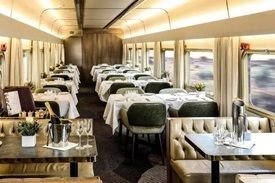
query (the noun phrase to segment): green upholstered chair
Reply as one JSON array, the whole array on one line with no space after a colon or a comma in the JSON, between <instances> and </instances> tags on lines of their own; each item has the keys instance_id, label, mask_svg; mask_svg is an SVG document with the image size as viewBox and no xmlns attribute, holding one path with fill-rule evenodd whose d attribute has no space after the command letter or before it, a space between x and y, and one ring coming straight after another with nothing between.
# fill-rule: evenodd
<instances>
[{"instance_id":1,"label":"green upholstered chair","mask_svg":"<svg viewBox=\"0 0 275 183\"><path fill-rule=\"evenodd\" d=\"M47 91L53 91L54 93L58 93L62 91L58 88L50 87L46 87L48 88L39 88L35 90L35 93L45 93Z\"/></svg>"},{"instance_id":2,"label":"green upholstered chair","mask_svg":"<svg viewBox=\"0 0 275 183\"><path fill-rule=\"evenodd\" d=\"M45 81L54 81L60 79L58 78L46 78Z\"/></svg>"},{"instance_id":3,"label":"green upholstered chair","mask_svg":"<svg viewBox=\"0 0 275 183\"><path fill-rule=\"evenodd\" d=\"M140 71L136 70L129 70L125 73L130 74L140 73Z\"/></svg>"},{"instance_id":4,"label":"green upholstered chair","mask_svg":"<svg viewBox=\"0 0 275 183\"><path fill-rule=\"evenodd\" d=\"M117 90L116 94L122 94L123 95L127 93L128 92L134 92L140 94L144 94L144 92L141 88L133 87L129 87L125 88L121 88Z\"/></svg>"},{"instance_id":5,"label":"green upholstered chair","mask_svg":"<svg viewBox=\"0 0 275 183\"><path fill-rule=\"evenodd\" d=\"M67 75L65 74L58 74L56 75L51 75L51 78L63 78L65 81L70 80L72 79Z\"/></svg>"},{"instance_id":6,"label":"green upholstered chair","mask_svg":"<svg viewBox=\"0 0 275 183\"><path fill-rule=\"evenodd\" d=\"M112 81L122 80L122 81L126 80L126 77L122 76L123 77L112 77L107 80Z\"/></svg>"},{"instance_id":7,"label":"green upholstered chair","mask_svg":"<svg viewBox=\"0 0 275 183\"><path fill-rule=\"evenodd\" d=\"M183 89L179 88L166 88L159 91L160 94L168 94L183 93L187 93L187 91Z\"/></svg>"},{"instance_id":8,"label":"green upholstered chair","mask_svg":"<svg viewBox=\"0 0 275 183\"><path fill-rule=\"evenodd\" d=\"M68 87L65 85L44 85L43 88L58 88L63 92L69 92Z\"/></svg>"},{"instance_id":9,"label":"green upholstered chair","mask_svg":"<svg viewBox=\"0 0 275 183\"><path fill-rule=\"evenodd\" d=\"M59 104L57 102L53 101L47 101L50 105L53 111L58 117L63 117L61 116L60 115L60 111ZM35 101L34 104L35 102L35 107L38 108L46 108L45 103L45 101Z\"/></svg>"},{"instance_id":10,"label":"green upholstered chair","mask_svg":"<svg viewBox=\"0 0 275 183\"><path fill-rule=\"evenodd\" d=\"M154 93L158 94L160 90L167 88L171 88L171 85L167 82L149 82L145 87L145 93Z\"/></svg>"},{"instance_id":11,"label":"green upholstered chair","mask_svg":"<svg viewBox=\"0 0 275 183\"><path fill-rule=\"evenodd\" d=\"M125 65L120 64L122 65L117 65L116 64L115 69L119 69L123 67L125 67Z\"/></svg>"},{"instance_id":12,"label":"green upholstered chair","mask_svg":"<svg viewBox=\"0 0 275 183\"><path fill-rule=\"evenodd\" d=\"M60 66L59 69L68 69L68 66Z\"/></svg>"},{"instance_id":13,"label":"green upholstered chair","mask_svg":"<svg viewBox=\"0 0 275 183\"><path fill-rule=\"evenodd\" d=\"M115 82L113 83L112 84L109 89L109 94L116 94L117 90L121 88L134 87L136 86L132 83L128 82Z\"/></svg>"},{"instance_id":14,"label":"green upholstered chair","mask_svg":"<svg viewBox=\"0 0 275 183\"><path fill-rule=\"evenodd\" d=\"M120 110L121 122L126 128L127 129L126 134L126 141L125 148L127 152L127 146L128 142L129 132L131 132L133 137L132 148L132 162L134 159L134 150L135 146L136 138L138 138L138 134L155 134L159 141L161 152L163 164L164 164L164 158L162 144L161 135L165 127L166 117L166 108L165 104L161 103L134 103L127 109L123 108Z\"/></svg>"},{"instance_id":15,"label":"green upholstered chair","mask_svg":"<svg viewBox=\"0 0 275 183\"><path fill-rule=\"evenodd\" d=\"M107 74L112 72L116 72L116 70L112 69L105 69L100 73L105 74Z\"/></svg>"},{"instance_id":16,"label":"green upholstered chair","mask_svg":"<svg viewBox=\"0 0 275 183\"><path fill-rule=\"evenodd\" d=\"M113 77L124 77L125 79L125 76L124 75L116 74L111 74L107 76L106 76L105 80L108 80Z\"/></svg>"},{"instance_id":17,"label":"green upholstered chair","mask_svg":"<svg viewBox=\"0 0 275 183\"><path fill-rule=\"evenodd\" d=\"M145 81L150 80L156 80L158 79L152 76L140 76L140 78L139 76L137 80L147 80Z\"/></svg>"},{"instance_id":18,"label":"green upholstered chair","mask_svg":"<svg viewBox=\"0 0 275 183\"><path fill-rule=\"evenodd\" d=\"M135 80L138 80L139 77L146 76L151 76L148 74L135 74L134 77Z\"/></svg>"},{"instance_id":19,"label":"green upholstered chair","mask_svg":"<svg viewBox=\"0 0 275 183\"><path fill-rule=\"evenodd\" d=\"M187 102L183 104L182 105L178 110L174 108L170 107L168 110L171 117L219 117L219 113L218 106L216 102L208 102L205 101L201 102Z\"/></svg>"},{"instance_id":20,"label":"green upholstered chair","mask_svg":"<svg viewBox=\"0 0 275 183\"><path fill-rule=\"evenodd\" d=\"M128 73L130 71L137 71L133 69L126 69L122 71L124 72L122 73Z\"/></svg>"}]
</instances>

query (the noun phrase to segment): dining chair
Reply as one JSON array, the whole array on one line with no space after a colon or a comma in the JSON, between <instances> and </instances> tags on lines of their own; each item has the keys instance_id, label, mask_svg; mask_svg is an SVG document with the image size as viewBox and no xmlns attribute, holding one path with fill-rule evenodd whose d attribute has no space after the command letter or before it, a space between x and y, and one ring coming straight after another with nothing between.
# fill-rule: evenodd
<instances>
[{"instance_id":1,"label":"dining chair","mask_svg":"<svg viewBox=\"0 0 275 183\"><path fill-rule=\"evenodd\" d=\"M122 81L126 80L126 77L122 76L123 77L112 77L107 80L112 81L122 80Z\"/></svg>"},{"instance_id":2,"label":"dining chair","mask_svg":"<svg viewBox=\"0 0 275 183\"><path fill-rule=\"evenodd\" d=\"M58 88L52 87L47 87L45 88L39 88L35 90L35 93L45 93L47 91L53 91L54 93L58 93L62 91Z\"/></svg>"},{"instance_id":3,"label":"dining chair","mask_svg":"<svg viewBox=\"0 0 275 183\"><path fill-rule=\"evenodd\" d=\"M145 93L153 93L157 94L161 91L160 90L167 88L171 88L171 87L170 83L166 82L148 82L144 89Z\"/></svg>"},{"instance_id":4,"label":"dining chair","mask_svg":"<svg viewBox=\"0 0 275 183\"><path fill-rule=\"evenodd\" d=\"M146 80L144 81L151 80L156 80L158 79L152 76L148 75L149 76L142 76L138 77L137 81L138 80Z\"/></svg>"},{"instance_id":5,"label":"dining chair","mask_svg":"<svg viewBox=\"0 0 275 183\"><path fill-rule=\"evenodd\" d=\"M59 69L68 69L68 66L60 66Z\"/></svg>"},{"instance_id":6,"label":"dining chair","mask_svg":"<svg viewBox=\"0 0 275 183\"><path fill-rule=\"evenodd\" d=\"M63 70L59 70L61 69L57 70L55 70L52 72L56 74L59 73L63 73Z\"/></svg>"},{"instance_id":7,"label":"dining chair","mask_svg":"<svg viewBox=\"0 0 275 183\"><path fill-rule=\"evenodd\" d=\"M63 92L69 92L68 87L65 85L61 85L55 84L57 85L44 85L43 88L57 88L61 90Z\"/></svg>"},{"instance_id":8,"label":"dining chair","mask_svg":"<svg viewBox=\"0 0 275 183\"><path fill-rule=\"evenodd\" d=\"M135 74L134 77L135 80L138 80L139 77L146 76L151 76L148 74Z\"/></svg>"},{"instance_id":9,"label":"dining chair","mask_svg":"<svg viewBox=\"0 0 275 183\"><path fill-rule=\"evenodd\" d=\"M53 78L46 78L45 81L54 81L60 79L56 77ZM62 78L61 78L61 79L65 80Z\"/></svg>"},{"instance_id":10,"label":"dining chair","mask_svg":"<svg viewBox=\"0 0 275 183\"><path fill-rule=\"evenodd\" d=\"M116 70L114 69L106 69L101 72L103 74L107 74L112 72L116 72Z\"/></svg>"},{"instance_id":11,"label":"dining chair","mask_svg":"<svg viewBox=\"0 0 275 183\"><path fill-rule=\"evenodd\" d=\"M63 78L65 81L70 80L72 79L67 75L65 74L59 74L57 75L51 75L51 78Z\"/></svg>"},{"instance_id":12,"label":"dining chair","mask_svg":"<svg viewBox=\"0 0 275 183\"><path fill-rule=\"evenodd\" d=\"M184 89L180 88L166 88L159 91L160 94L169 94L182 93L186 93L188 92Z\"/></svg>"},{"instance_id":13,"label":"dining chair","mask_svg":"<svg viewBox=\"0 0 275 183\"><path fill-rule=\"evenodd\" d=\"M134 87L136 86L132 83L128 82L115 82L113 83L112 83L109 89L109 94L116 94L117 90L121 88Z\"/></svg>"},{"instance_id":14,"label":"dining chair","mask_svg":"<svg viewBox=\"0 0 275 183\"><path fill-rule=\"evenodd\" d=\"M133 133L132 134L132 161L134 161L135 145L136 141L138 141L138 135L141 134L145 134L149 135L151 134L155 134L157 139L159 140L160 149L162 158L162 162L164 165L164 155L162 145L161 135L164 130L165 126L166 118L166 108L165 104L161 103L133 103L128 109L124 108L120 109L121 122L126 128L127 129L126 134L126 138L125 149L127 153L127 151L129 132Z\"/></svg>"},{"instance_id":15,"label":"dining chair","mask_svg":"<svg viewBox=\"0 0 275 183\"><path fill-rule=\"evenodd\" d=\"M183 103L179 109L176 109L172 107L169 107L168 112L169 110L169 115L172 117L219 117L219 111L218 106L216 102L208 101L200 101L196 102L189 102Z\"/></svg>"},{"instance_id":16,"label":"dining chair","mask_svg":"<svg viewBox=\"0 0 275 183\"><path fill-rule=\"evenodd\" d=\"M41 108L46 109L45 102L48 102L50 105L54 113L59 117L61 117L60 113L60 109L59 104L55 101L35 101L35 106L37 109Z\"/></svg>"},{"instance_id":17,"label":"dining chair","mask_svg":"<svg viewBox=\"0 0 275 183\"><path fill-rule=\"evenodd\" d=\"M139 71L132 69L126 69L122 72L125 73L130 73L132 71L136 71L133 73L139 73Z\"/></svg>"},{"instance_id":18,"label":"dining chair","mask_svg":"<svg viewBox=\"0 0 275 183\"><path fill-rule=\"evenodd\" d=\"M134 92L138 94L144 94L144 92L141 88L133 87L129 87L125 88L121 88L117 90L116 94L122 94L123 95L127 93L128 92L133 92L134 94Z\"/></svg>"},{"instance_id":19,"label":"dining chair","mask_svg":"<svg viewBox=\"0 0 275 183\"><path fill-rule=\"evenodd\" d=\"M125 79L125 76L120 74L109 74L111 75L107 75L105 79L106 80L108 80L113 77L124 77Z\"/></svg>"}]
</instances>

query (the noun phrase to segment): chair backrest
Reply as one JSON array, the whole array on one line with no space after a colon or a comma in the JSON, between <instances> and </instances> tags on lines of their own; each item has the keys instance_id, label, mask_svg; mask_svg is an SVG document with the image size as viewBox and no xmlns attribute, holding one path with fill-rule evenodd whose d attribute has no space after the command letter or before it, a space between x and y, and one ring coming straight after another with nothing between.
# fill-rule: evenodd
<instances>
[{"instance_id":1,"label":"chair backrest","mask_svg":"<svg viewBox=\"0 0 275 183\"><path fill-rule=\"evenodd\" d=\"M126 67L123 65L117 65L116 64L115 69L120 69L122 67Z\"/></svg>"},{"instance_id":2,"label":"chair backrest","mask_svg":"<svg viewBox=\"0 0 275 183\"><path fill-rule=\"evenodd\" d=\"M57 88L61 90L63 92L69 92L68 87L65 85L44 85L43 88Z\"/></svg>"},{"instance_id":3,"label":"chair backrest","mask_svg":"<svg viewBox=\"0 0 275 183\"><path fill-rule=\"evenodd\" d=\"M54 101L47 101L50 105L54 113L59 117L61 117L60 114L60 108L58 103ZM38 108L46 108L45 103L45 101L35 101L35 107Z\"/></svg>"},{"instance_id":4,"label":"chair backrest","mask_svg":"<svg viewBox=\"0 0 275 183\"><path fill-rule=\"evenodd\" d=\"M129 87L125 88L121 88L117 90L116 94L122 94L123 95L127 93L128 92L134 92L140 94L144 94L144 92L141 88L133 87Z\"/></svg>"},{"instance_id":5,"label":"chair backrest","mask_svg":"<svg viewBox=\"0 0 275 183\"><path fill-rule=\"evenodd\" d=\"M137 126L147 126L145 127L154 126L162 126L165 124L166 118L166 108L165 104L161 103L133 103L129 108L127 112L128 120L130 125Z\"/></svg>"},{"instance_id":6,"label":"chair backrest","mask_svg":"<svg viewBox=\"0 0 275 183\"><path fill-rule=\"evenodd\" d=\"M145 81L150 80L156 80L156 78L152 76L140 76L140 78L139 76L137 80L147 80Z\"/></svg>"},{"instance_id":7,"label":"chair backrest","mask_svg":"<svg viewBox=\"0 0 275 183\"><path fill-rule=\"evenodd\" d=\"M135 74L134 77L135 80L138 80L139 77L146 76L151 76L148 74Z\"/></svg>"},{"instance_id":8,"label":"chair backrest","mask_svg":"<svg viewBox=\"0 0 275 183\"><path fill-rule=\"evenodd\" d=\"M146 93L154 93L158 94L160 90L164 89L165 88L171 88L171 85L167 82L149 82L145 87L145 89L144 89Z\"/></svg>"},{"instance_id":9,"label":"chair backrest","mask_svg":"<svg viewBox=\"0 0 275 183\"><path fill-rule=\"evenodd\" d=\"M160 94L167 94L182 93L187 93L187 91L183 89L179 88L166 88L159 91Z\"/></svg>"},{"instance_id":10,"label":"chair backrest","mask_svg":"<svg viewBox=\"0 0 275 183\"><path fill-rule=\"evenodd\" d=\"M124 73L128 73L132 72L135 73L139 73L139 71L132 69L126 69L122 72Z\"/></svg>"},{"instance_id":11,"label":"chair backrest","mask_svg":"<svg viewBox=\"0 0 275 183\"><path fill-rule=\"evenodd\" d=\"M47 91L52 91L56 93L58 93L62 91L58 88L50 87L46 87L48 88L39 88L35 90L35 93L45 93Z\"/></svg>"},{"instance_id":12,"label":"chair backrest","mask_svg":"<svg viewBox=\"0 0 275 183\"><path fill-rule=\"evenodd\" d=\"M46 78L45 81L54 81L60 79L56 77L53 78Z\"/></svg>"},{"instance_id":13,"label":"chair backrest","mask_svg":"<svg viewBox=\"0 0 275 183\"><path fill-rule=\"evenodd\" d=\"M71 80L71 78L67 75L63 74L65 75L59 74L57 75L53 75L50 77L55 78L62 78L66 81L67 80Z\"/></svg>"},{"instance_id":14,"label":"chair backrest","mask_svg":"<svg viewBox=\"0 0 275 183\"><path fill-rule=\"evenodd\" d=\"M107 74L111 72L115 72L117 70L111 69L106 69L101 72L103 74Z\"/></svg>"},{"instance_id":15,"label":"chair backrest","mask_svg":"<svg viewBox=\"0 0 275 183\"><path fill-rule=\"evenodd\" d=\"M121 88L134 87L136 86L132 83L126 82L115 82L114 84L113 82L109 89L109 94L116 94L117 90Z\"/></svg>"},{"instance_id":16,"label":"chair backrest","mask_svg":"<svg viewBox=\"0 0 275 183\"><path fill-rule=\"evenodd\" d=\"M122 76L118 77L112 77L107 80L111 81L122 80L126 80L126 77Z\"/></svg>"},{"instance_id":17,"label":"chair backrest","mask_svg":"<svg viewBox=\"0 0 275 183\"><path fill-rule=\"evenodd\" d=\"M59 69L68 69L68 66L60 66Z\"/></svg>"},{"instance_id":18,"label":"chair backrest","mask_svg":"<svg viewBox=\"0 0 275 183\"><path fill-rule=\"evenodd\" d=\"M63 70L54 70L53 73L63 73Z\"/></svg>"},{"instance_id":19,"label":"chair backrest","mask_svg":"<svg viewBox=\"0 0 275 183\"><path fill-rule=\"evenodd\" d=\"M109 74L111 75L107 75L105 79L106 80L108 80L113 77L124 77L124 75L122 75L116 74L118 75L114 74Z\"/></svg>"},{"instance_id":20,"label":"chair backrest","mask_svg":"<svg viewBox=\"0 0 275 183\"><path fill-rule=\"evenodd\" d=\"M13 86L11 87L5 87L3 90L4 94L6 92L14 91L18 91L19 98L22 111L33 111L35 110L35 106L34 101L30 87L24 86Z\"/></svg>"},{"instance_id":21,"label":"chair backrest","mask_svg":"<svg viewBox=\"0 0 275 183\"><path fill-rule=\"evenodd\" d=\"M136 70L129 70L125 73L131 74L140 73L140 71Z\"/></svg>"},{"instance_id":22,"label":"chair backrest","mask_svg":"<svg viewBox=\"0 0 275 183\"><path fill-rule=\"evenodd\" d=\"M216 102L209 102L203 101L205 102L187 102L182 105L178 111L178 116L181 117L219 117L219 113L218 106Z\"/></svg>"}]
</instances>

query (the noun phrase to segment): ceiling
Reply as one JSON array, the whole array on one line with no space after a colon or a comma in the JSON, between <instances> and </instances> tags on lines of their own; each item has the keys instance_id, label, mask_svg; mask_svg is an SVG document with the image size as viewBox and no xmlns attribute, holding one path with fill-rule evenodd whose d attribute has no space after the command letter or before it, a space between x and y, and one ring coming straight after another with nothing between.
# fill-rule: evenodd
<instances>
[{"instance_id":1,"label":"ceiling","mask_svg":"<svg viewBox=\"0 0 275 183\"><path fill-rule=\"evenodd\" d=\"M208 22L236 17L275 9L275 1L273 0L194 0L0 0L0 13L20 21L41 30L61 38L65 38L78 33L81 28L118 28L123 30L125 38L133 37L141 35L195 25ZM79 17L78 7L75 2L82 2L84 7L80 25L78 17Z\"/></svg>"}]
</instances>

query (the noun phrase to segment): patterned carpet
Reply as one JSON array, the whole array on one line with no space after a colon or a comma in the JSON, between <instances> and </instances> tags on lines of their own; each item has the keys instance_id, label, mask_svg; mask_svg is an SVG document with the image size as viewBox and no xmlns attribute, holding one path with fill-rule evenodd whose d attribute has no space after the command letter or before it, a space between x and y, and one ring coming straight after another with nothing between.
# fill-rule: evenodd
<instances>
[{"instance_id":1,"label":"patterned carpet","mask_svg":"<svg viewBox=\"0 0 275 183\"><path fill-rule=\"evenodd\" d=\"M166 166L163 166L157 165L143 173L141 177L138 182L139 183L166 183L167 181L167 170Z\"/></svg>"},{"instance_id":2,"label":"patterned carpet","mask_svg":"<svg viewBox=\"0 0 275 183\"><path fill-rule=\"evenodd\" d=\"M102 117L105 106L105 103L101 102L98 97L94 90L94 86L88 88L80 88L80 93L79 91L78 98L79 102L77 106L81 117L85 118L85 117L94 119L94 134L96 138L97 143L98 153L97 161L94 165L94 169L95 175L100 176L102 180L106 183L110 182L111 183L137 183L143 173L150 169L153 165L161 163L158 153L158 149L154 147L150 147L143 145L139 145L139 151L136 153L135 162L132 164L129 158L125 158L124 153L122 146L119 142L117 135L112 135L111 129L107 124L106 126ZM150 180L151 171L143 176L148 179L146 180ZM154 173L159 169L153 169ZM155 173L151 174L155 177Z\"/></svg>"}]
</instances>

